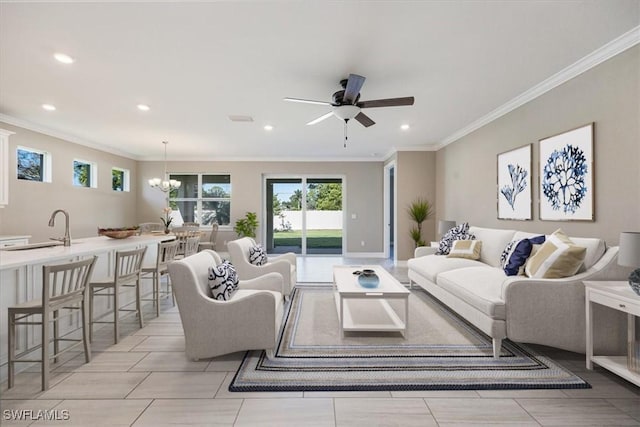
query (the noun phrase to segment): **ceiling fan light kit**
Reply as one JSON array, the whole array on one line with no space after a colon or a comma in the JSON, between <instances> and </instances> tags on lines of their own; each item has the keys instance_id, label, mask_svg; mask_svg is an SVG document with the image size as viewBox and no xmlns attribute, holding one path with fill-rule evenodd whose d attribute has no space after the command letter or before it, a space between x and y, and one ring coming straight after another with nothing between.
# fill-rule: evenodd
<instances>
[{"instance_id":1,"label":"ceiling fan light kit","mask_svg":"<svg viewBox=\"0 0 640 427\"><path fill-rule=\"evenodd\" d=\"M333 110L307 123L307 125L314 125L332 116L339 118L345 122L345 139L344 146L346 149L347 135L347 124L349 120L354 119L364 126L369 127L376 123L360 110L366 108L402 106L409 106L414 104L414 97L393 98L365 101L359 101L360 97L360 91L365 80L365 77L355 74L350 74L348 78L339 81L344 90L336 91L332 96L333 102L320 101L286 97L284 101L331 106Z\"/></svg>"}]
</instances>

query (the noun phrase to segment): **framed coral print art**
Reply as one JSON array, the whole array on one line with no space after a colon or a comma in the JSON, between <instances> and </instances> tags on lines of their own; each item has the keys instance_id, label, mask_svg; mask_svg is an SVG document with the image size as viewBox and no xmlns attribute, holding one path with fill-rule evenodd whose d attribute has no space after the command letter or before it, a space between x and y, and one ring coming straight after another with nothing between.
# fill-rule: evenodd
<instances>
[{"instance_id":1,"label":"framed coral print art","mask_svg":"<svg viewBox=\"0 0 640 427\"><path fill-rule=\"evenodd\" d=\"M498 209L498 219L528 220L532 219L531 163L531 144L504 153L498 154L497 161L497 187Z\"/></svg>"},{"instance_id":2,"label":"framed coral print art","mask_svg":"<svg viewBox=\"0 0 640 427\"><path fill-rule=\"evenodd\" d=\"M565 221L594 221L594 163L593 146L594 122L581 127L539 141L539 198L540 220Z\"/></svg>"}]
</instances>

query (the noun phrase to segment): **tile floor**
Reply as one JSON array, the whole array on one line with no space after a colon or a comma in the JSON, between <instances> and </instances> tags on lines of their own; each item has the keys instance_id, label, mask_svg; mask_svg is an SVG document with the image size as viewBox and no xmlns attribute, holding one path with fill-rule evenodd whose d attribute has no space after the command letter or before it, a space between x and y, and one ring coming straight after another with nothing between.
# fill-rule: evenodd
<instances>
[{"instance_id":1,"label":"tile floor","mask_svg":"<svg viewBox=\"0 0 640 427\"><path fill-rule=\"evenodd\" d=\"M5 382L0 388L0 425L5 426L44 426L48 425L81 426L117 425L122 426L350 426L380 426L529 425L533 426L640 425L640 389L601 369L586 371L582 355L546 348L537 348L591 383L593 389L571 390L352 392L230 393L228 386L242 358L240 353L198 362L187 360L183 352L184 339L177 309L166 303L159 318L153 318L149 307L148 324L141 330L132 318L124 322L121 343L112 346L111 329L104 328L96 332L93 345L93 361L84 365L82 353L72 354L55 366L51 388L44 393L39 390L40 375L35 368L17 375L15 387L7 391ZM10 420L10 414L29 409L33 415L46 408L69 420L54 421Z\"/></svg>"}]
</instances>

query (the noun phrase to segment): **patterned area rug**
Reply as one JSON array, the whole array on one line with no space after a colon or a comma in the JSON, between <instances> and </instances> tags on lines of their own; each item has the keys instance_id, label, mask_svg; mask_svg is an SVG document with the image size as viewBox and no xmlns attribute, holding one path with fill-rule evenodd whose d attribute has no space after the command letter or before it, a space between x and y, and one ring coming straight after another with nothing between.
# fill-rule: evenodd
<instances>
[{"instance_id":1,"label":"patterned area rug","mask_svg":"<svg viewBox=\"0 0 640 427\"><path fill-rule=\"evenodd\" d=\"M229 391L340 391L389 390L452 390L591 388L588 383L548 358L537 354L523 345L504 340L500 359L493 359L491 339L453 313L424 291L414 289L409 299L409 326L405 338L398 332L347 332L343 337L340 331L336 305L330 286L306 286L296 289L286 309L284 325L275 356L269 360L264 351L252 351L247 353L230 386ZM361 311L354 310L354 316L371 317L371 310L363 306Z\"/></svg>"}]
</instances>

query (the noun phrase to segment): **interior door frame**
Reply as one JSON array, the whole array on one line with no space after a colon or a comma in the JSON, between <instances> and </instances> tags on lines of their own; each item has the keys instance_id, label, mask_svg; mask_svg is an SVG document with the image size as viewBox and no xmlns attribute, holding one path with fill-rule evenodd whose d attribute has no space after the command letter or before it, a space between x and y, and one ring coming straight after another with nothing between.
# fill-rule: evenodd
<instances>
[{"instance_id":1,"label":"interior door frame","mask_svg":"<svg viewBox=\"0 0 640 427\"><path fill-rule=\"evenodd\" d=\"M393 234L396 241L397 241L397 169L396 160L393 160L384 165L383 202L384 210L383 215L384 233L384 257L385 259L389 258L390 236L390 228L393 227ZM392 169L394 170L393 191L393 201L391 197L390 174ZM397 245L394 244L394 252L393 261L395 265L397 263L398 255ZM391 225L390 213L392 206L394 220Z\"/></svg>"},{"instance_id":2,"label":"interior door frame","mask_svg":"<svg viewBox=\"0 0 640 427\"><path fill-rule=\"evenodd\" d=\"M309 256L324 256L327 254L308 254L306 243L306 212L307 180L320 179L340 179L342 183L342 254L329 254L332 256L344 256L346 252L347 216L346 175L342 174L298 174L272 173L270 174L262 174L262 200L261 205L262 217L266 219L267 211L267 179L300 179L302 182L302 198L305 202L302 206L302 223L303 229L301 243L302 246L300 255ZM261 228L261 240L266 243L267 233L266 226Z\"/></svg>"}]
</instances>

